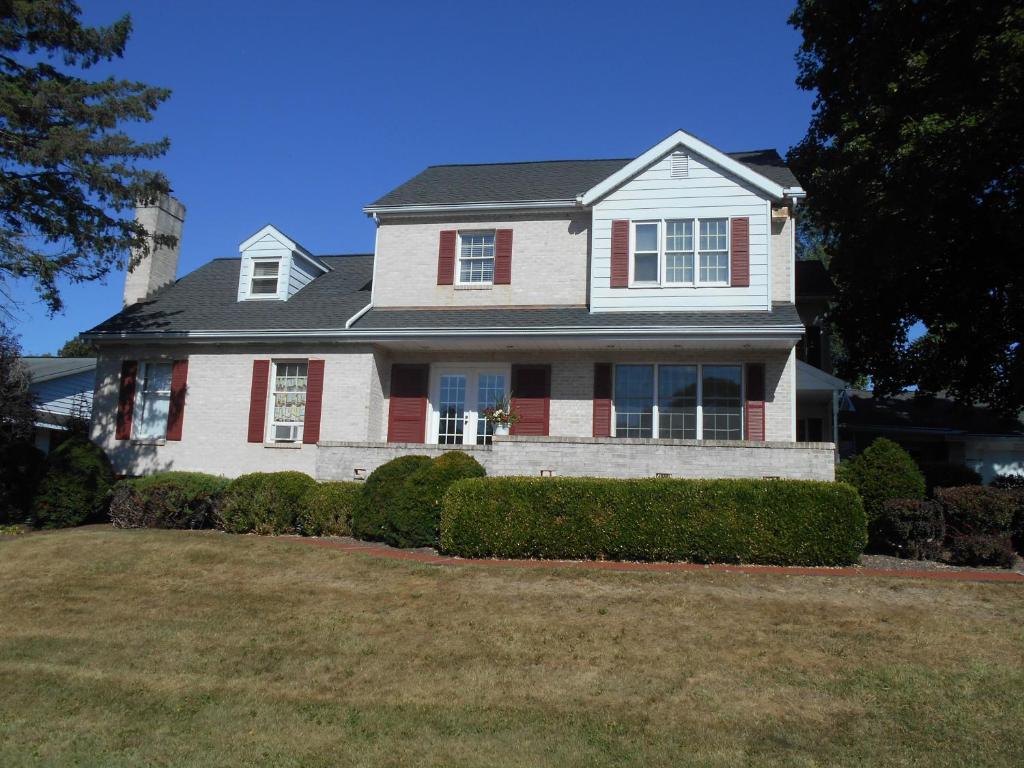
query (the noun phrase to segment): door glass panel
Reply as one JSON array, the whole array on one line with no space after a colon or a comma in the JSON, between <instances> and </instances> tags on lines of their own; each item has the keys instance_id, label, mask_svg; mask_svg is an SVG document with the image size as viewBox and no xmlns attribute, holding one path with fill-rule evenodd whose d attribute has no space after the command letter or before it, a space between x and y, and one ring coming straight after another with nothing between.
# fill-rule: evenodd
<instances>
[{"instance_id":1,"label":"door glass panel","mask_svg":"<svg viewBox=\"0 0 1024 768\"><path fill-rule=\"evenodd\" d=\"M464 420L466 409L466 392L467 376L460 374L445 374L440 377L440 387L438 409L439 413L438 444L459 444L463 443Z\"/></svg>"},{"instance_id":2,"label":"door glass panel","mask_svg":"<svg viewBox=\"0 0 1024 768\"><path fill-rule=\"evenodd\" d=\"M661 365L658 370L659 376L659 437L675 439L696 439L697 433L697 366Z\"/></svg>"},{"instance_id":3,"label":"door glass panel","mask_svg":"<svg viewBox=\"0 0 1024 768\"><path fill-rule=\"evenodd\" d=\"M649 365L617 365L615 369L615 386L614 397L616 426L615 437L644 438L651 438L653 433L654 369Z\"/></svg>"},{"instance_id":4,"label":"door glass panel","mask_svg":"<svg viewBox=\"0 0 1024 768\"><path fill-rule=\"evenodd\" d=\"M492 443L493 426L484 418L483 411L489 408L493 408L498 401L504 399L506 391L504 374L481 373L478 378L477 399L477 411L476 444L488 444Z\"/></svg>"},{"instance_id":5,"label":"door glass panel","mask_svg":"<svg viewBox=\"0 0 1024 768\"><path fill-rule=\"evenodd\" d=\"M741 440L742 416L741 385L741 368L737 366L703 366L703 438L709 440Z\"/></svg>"}]
</instances>

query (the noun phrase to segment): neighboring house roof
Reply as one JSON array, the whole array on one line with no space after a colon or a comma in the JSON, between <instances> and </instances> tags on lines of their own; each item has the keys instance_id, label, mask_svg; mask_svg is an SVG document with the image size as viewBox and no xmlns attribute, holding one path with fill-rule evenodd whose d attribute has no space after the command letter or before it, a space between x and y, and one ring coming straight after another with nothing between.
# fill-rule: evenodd
<instances>
[{"instance_id":1,"label":"neighboring house roof","mask_svg":"<svg viewBox=\"0 0 1024 768\"><path fill-rule=\"evenodd\" d=\"M368 209L402 206L433 205L456 205L462 203L562 202L572 203L581 195L633 162L633 158L620 159L573 160L432 166L372 203ZM798 181L774 149L724 153L784 188L798 186Z\"/></svg>"},{"instance_id":2,"label":"neighboring house roof","mask_svg":"<svg viewBox=\"0 0 1024 768\"><path fill-rule=\"evenodd\" d=\"M842 415L843 425L858 429L877 429L996 435L1024 435L1024 421L1020 418L1004 417L984 405L963 405L944 395L929 396L914 392L907 392L891 397L876 397L873 392L860 390L850 394L853 410Z\"/></svg>"},{"instance_id":3,"label":"neighboring house roof","mask_svg":"<svg viewBox=\"0 0 1024 768\"><path fill-rule=\"evenodd\" d=\"M816 260L809 260L805 261L796 261L796 270L795 274L796 292L798 298L827 297L833 296L835 292L835 287L824 264Z\"/></svg>"},{"instance_id":4,"label":"neighboring house roof","mask_svg":"<svg viewBox=\"0 0 1024 768\"><path fill-rule=\"evenodd\" d=\"M159 291L151 298L125 309L89 331L90 335L114 335L144 333L181 333L199 330L248 331L264 329L342 328L352 316L369 304L373 265L372 254L318 257L330 269L285 301L237 301L237 292L241 259L215 259Z\"/></svg>"},{"instance_id":5,"label":"neighboring house roof","mask_svg":"<svg viewBox=\"0 0 1024 768\"><path fill-rule=\"evenodd\" d=\"M820 369L801 360L797 360L797 392L841 392L846 390L848 386L846 382Z\"/></svg>"},{"instance_id":6,"label":"neighboring house roof","mask_svg":"<svg viewBox=\"0 0 1024 768\"><path fill-rule=\"evenodd\" d=\"M37 384L55 379L95 370L97 361L93 358L35 357L21 357L28 369L32 384Z\"/></svg>"}]
</instances>

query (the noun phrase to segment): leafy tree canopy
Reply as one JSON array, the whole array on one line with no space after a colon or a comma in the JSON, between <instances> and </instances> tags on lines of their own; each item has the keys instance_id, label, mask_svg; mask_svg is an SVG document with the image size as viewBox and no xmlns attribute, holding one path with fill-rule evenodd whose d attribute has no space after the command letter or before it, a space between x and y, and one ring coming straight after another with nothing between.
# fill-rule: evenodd
<instances>
[{"instance_id":1,"label":"leafy tree canopy","mask_svg":"<svg viewBox=\"0 0 1024 768\"><path fill-rule=\"evenodd\" d=\"M166 139L150 143L137 143L122 129L125 123L151 120L154 111L170 94L169 90L112 78L89 80L85 76L95 64L122 57L132 27L128 16L107 27L89 28L79 23L80 9L72 0L1 0L0 5L0 281L17 277L31 280L52 313L62 308L58 279L80 282L103 278L113 267L123 265L131 252L139 259L153 246L174 246L174 238L163 235L151 239L129 214L138 202L153 203L159 194L169 192L168 180L158 172L138 167L144 162L162 156L170 145Z\"/></svg>"},{"instance_id":2,"label":"leafy tree canopy","mask_svg":"<svg viewBox=\"0 0 1024 768\"><path fill-rule=\"evenodd\" d=\"M85 357L95 357L97 354L97 350L92 344L78 336L67 341L57 352L58 357L66 358Z\"/></svg>"},{"instance_id":3,"label":"leafy tree canopy","mask_svg":"<svg viewBox=\"0 0 1024 768\"><path fill-rule=\"evenodd\" d=\"M869 374L877 390L887 394L914 383L925 391L946 390L960 400L988 402L1009 413L1024 407L1024 311L1022 253L1024 238L1024 8L1018 0L800 0L789 22L804 34L797 58L799 87L817 92L813 116L806 137L790 152L790 161L808 192L807 214L822 233L838 295L832 315L848 351L842 375ZM921 322L927 334L912 342L908 332Z\"/></svg>"},{"instance_id":4,"label":"leafy tree canopy","mask_svg":"<svg viewBox=\"0 0 1024 768\"><path fill-rule=\"evenodd\" d=\"M0 323L0 446L26 441L32 436L34 420L33 410L34 400L30 390L30 379L28 370L21 358L21 350L18 340L1 321Z\"/></svg>"}]
</instances>

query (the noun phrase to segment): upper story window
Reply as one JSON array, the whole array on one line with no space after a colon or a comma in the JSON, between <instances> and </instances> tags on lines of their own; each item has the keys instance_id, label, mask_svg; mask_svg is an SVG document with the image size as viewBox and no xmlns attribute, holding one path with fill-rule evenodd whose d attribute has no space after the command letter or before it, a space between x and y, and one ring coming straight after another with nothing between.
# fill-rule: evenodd
<instances>
[{"instance_id":1,"label":"upper story window","mask_svg":"<svg viewBox=\"0 0 1024 768\"><path fill-rule=\"evenodd\" d=\"M494 279L495 247L495 234L492 230L485 232L459 232L458 262L458 283L463 284L492 284Z\"/></svg>"},{"instance_id":2,"label":"upper story window","mask_svg":"<svg viewBox=\"0 0 1024 768\"><path fill-rule=\"evenodd\" d=\"M278 285L281 262L277 260L253 260L252 265L252 273L250 291L250 296L276 296L278 292Z\"/></svg>"},{"instance_id":3,"label":"upper story window","mask_svg":"<svg viewBox=\"0 0 1024 768\"><path fill-rule=\"evenodd\" d=\"M710 219L672 219L634 222L632 236L631 284L639 286L729 285L729 261L728 218Z\"/></svg>"},{"instance_id":4,"label":"upper story window","mask_svg":"<svg viewBox=\"0 0 1024 768\"><path fill-rule=\"evenodd\" d=\"M308 362L274 362L273 369L271 400L271 420L269 430L269 438L271 442L301 442L305 415L308 380Z\"/></svg>"},{"instance_id":5,"label":"upper story window","mask_svg":"<svg viewBox=\"0 0 1024 768\"><path fill-rule=\"evenodd\" d=\"M166 437L171 391L172 364L145 362L140 365L139 373L141 385L137 389L135 409L136 417L133 421L134 438L141 440L158 440Z\"/></svg>"}]
</instances>

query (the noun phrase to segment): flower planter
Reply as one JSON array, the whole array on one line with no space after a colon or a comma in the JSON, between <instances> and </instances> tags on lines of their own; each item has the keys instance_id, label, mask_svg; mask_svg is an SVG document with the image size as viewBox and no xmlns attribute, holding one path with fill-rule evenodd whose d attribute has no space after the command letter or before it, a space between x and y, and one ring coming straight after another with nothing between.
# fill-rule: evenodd
<instances>
[{"instance_id":1,"label":"flower planter","mask_svg":"<svg viewBox=\"0 0 1024 768\"><path fill-rule=\"evenodd\" d=\"M497 423L493 425L493 436L508 436L510 432L510 426L507 424L497 424Z\"/></svg>"}]
</instances>

